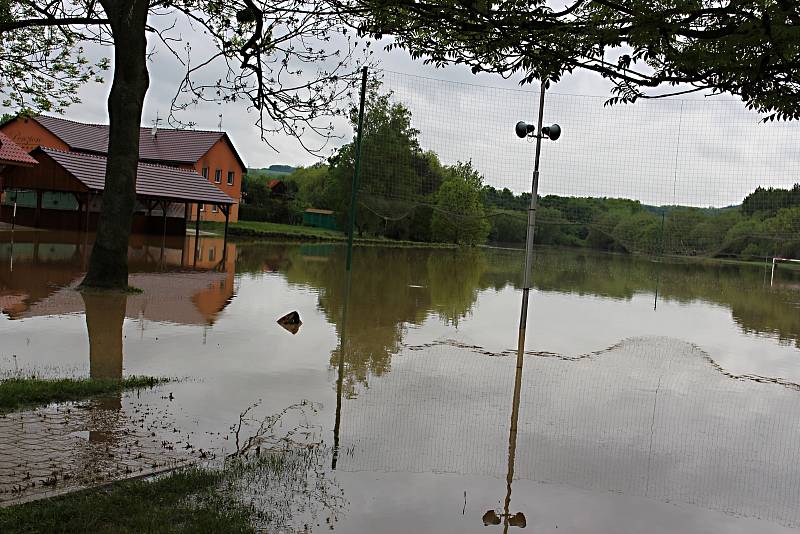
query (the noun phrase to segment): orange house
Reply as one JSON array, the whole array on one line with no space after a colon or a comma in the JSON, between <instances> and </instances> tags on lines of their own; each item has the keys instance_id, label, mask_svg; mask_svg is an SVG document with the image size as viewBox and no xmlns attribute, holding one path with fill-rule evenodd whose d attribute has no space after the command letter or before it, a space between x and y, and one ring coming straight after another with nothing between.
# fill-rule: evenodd
<instances>
[{"instance_id":1,"label":"orange house","mask_svg":"<svg viewBox=\"0 0 800 534\"><path fill-rule=\"evenodd\" d=\"M141 162L195 170L236 202L230 209L230 222L238 221L238 204L241 198L242 175L246 173L246 166L226 132L148 128L141 127L140 132L139 158ZM17 117L0 125L0 131L28 152L39 146L65 151L102 155L107 155L109 126L105 125L82 123L55 117L40 115L32 117ZM225 216L214 206L199 205L200 220L225 222ZM193 221L197 219L198 209L192 204L187 218Z\"/></svg>"}]
</instances>

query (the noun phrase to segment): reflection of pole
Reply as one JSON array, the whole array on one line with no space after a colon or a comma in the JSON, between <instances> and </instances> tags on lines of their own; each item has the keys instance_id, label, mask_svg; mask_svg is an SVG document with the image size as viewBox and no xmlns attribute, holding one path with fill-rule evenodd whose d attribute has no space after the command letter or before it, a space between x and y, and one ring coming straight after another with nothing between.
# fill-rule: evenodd
<instances>
[{"instance_id":1,"label":"reflection of pole","mask_svg":"<svg viewBox=\"0 0 800 534\"><path fill-rule=\"evenodd\" d=\"M661 265L662 265L664 256L665 248L665 213L666 209L662 207L661 220L661 226L660 230L661 238L660 237L659 265L657 271L654 301L654 310L658 309L657 308L658 295L660 282Z\"/></svg>"},{"instance_id":2,"label":"reflection of pole","mask_svg":"<svg viewBox=\"0 0 800 534\"><path fill-rule=\"evenodd\" d=\"M340 332L340 342L338 350L337 389L337 400L335 416L334 433L334 444L332 456L332 469L336 469L338 457L340 436L343 384L345 364L346 338L349 302L352 274L352 270L348 269L346 271L344 300L342 312Z\"/></svg>"},{"instance_id":3,"label":"reflection of pole","mask_svg":"<svg viewBox=\"0 0 800 534\"><path fill-rule=\"evenodd\" d=\"M512 406L511 424L509 432L508 464L506 482L506 495L504 501L503 510L499 516L495 510L490 510L485 513L482 518L485 526L503 524L504 534L507 534L509 526L515 526L523 528L526 526L526 519L523 512L518 512L515 514L510 514L510 509L512 486L514 475L517 438L517 425L518 421L521 395L522 371L522 366L517 366L515 374L515 382Z\"/></svg>"},{"instance_id":4,"label":"reflection of pole","mask_svg":"<svg viewBox=\"0 0 800 534\"><path fill-rule=\"evenodd\" d=\"M346 269L349 273L352 263L352 252L357 206L357 194L359 185L361 156L361 148L363 135L363 123L366 93L367 76L368 70L366 66L363 66L362 73L358 120L358 125L355 149L354 172L353 176L348 229L348 235L346 265Z\"/></svg>"},{"instance_id":5,"label":"reflection of pole","mask_svg":"<svg viewBox=\"0 0 800 534\"><path fill-rule=\"evenodd\" d=\"M660 283L660 277L663 261L659 261L656 274L656 279L654 299L654 311L657 310L657 305Z\"/></svg>"},{"instance_id":6,"label":"reflection of pole","mask_svg":"<svg viewBox=\"0 0 800 534\"><path fill-rule=\"evenodd\" d=\"M518 365L515 375L515 382L509 438L508 466L506 482L507 482L507 491L504 503L504 533L508 531L512 485L514 473L517 436L517 425L519 414L519 410L521 391L522 365Z\"/></svg>"},{"instance_id":7,"label":"reflection of pole","mask_svg":"<svg viewBox=\"0 0 800 534\"><path fill-rule=\"evenodd\" d=\"M772 287L774 284L774 279L776 264L776 258L773 257L772 262L772 266L771 279L770 286Z\"/></svg>"}]
</instances>

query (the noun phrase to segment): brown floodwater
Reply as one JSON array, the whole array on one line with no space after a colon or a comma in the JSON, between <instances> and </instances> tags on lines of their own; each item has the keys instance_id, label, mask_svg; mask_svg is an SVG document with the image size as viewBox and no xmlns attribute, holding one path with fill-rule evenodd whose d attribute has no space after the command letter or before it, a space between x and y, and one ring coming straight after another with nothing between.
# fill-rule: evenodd
<instances>
[{"instance_id":1,"label":"brown floodwater","mask_svg":"<svg viewBox=\"0 0 800 534\"><path fill-rule=\"evenodd\" d=\"M131 417L150 405L197 449L229 449L231 427L248 406L258 403L251 413L264 416L306 399L319 409L299 417L308 434L325 443L327 477L344 493L335 510L300 510L296 527L352 533L397 532L514 532L522 526L535 532L783 532L800 525L800 273L781 267L772 281L767 265L670 262L584 251L537 249L523 370L515 368L523 253L499 249L447 250L356 247L348 296L342 245L228 242L215 238L134 237L130 246L131 284L143 292L120 297L76 292L85 268L91 236L53 232L15 232L0 235L0 374L103 377L141 374L181 378L154 390L121 395L99 407ZM290 311L297 311L303 324L285 328L275 322ZM509 433L512 411L518 415L517 433ZM515 383L520 388L519 405L513 406ZM98 430L94 440L115 440Z\"/></svg>"}]
</instances>

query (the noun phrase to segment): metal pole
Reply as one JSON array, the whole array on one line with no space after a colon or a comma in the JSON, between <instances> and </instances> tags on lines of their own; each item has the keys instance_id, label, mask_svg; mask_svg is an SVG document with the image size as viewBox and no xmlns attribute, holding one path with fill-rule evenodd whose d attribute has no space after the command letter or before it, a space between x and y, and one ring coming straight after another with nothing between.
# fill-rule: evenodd
<instances>
[{"instance_id":1,"label":"metal pole","mask_svg":"<svg viewBox=\"0 0 800 534\"><path fill-rule=\"evenodd\" d=\"M357 195L359 183L360 164L361 156L362 132L364 113L368 69L365 65L362 69L362 74L360 96L357 133L355 151L354 171L352 185L348 231L347 253L346 260L346 271L350 272L352 264L352 253L357 206Z\"/></svg>"},{"instance_id":2,"label":"metal pole","mask_svg":"<svg viewBox=\"0 0 800 534\"><path fill-rule=\"evenodd\" d=\"M530 275L532 268L536 213L538 204L539 167L540 159L542 136L543 111L545 95L545 81L542 81L540 94L535 157L530 206L528 212L528 220L525 263L523 281L523 297L520 317L517 362L517 368L522 369L522 359L524 350L530 288ZM516 421L512 421L512 431L516 431Z\"/></svg>"}]
</instances>

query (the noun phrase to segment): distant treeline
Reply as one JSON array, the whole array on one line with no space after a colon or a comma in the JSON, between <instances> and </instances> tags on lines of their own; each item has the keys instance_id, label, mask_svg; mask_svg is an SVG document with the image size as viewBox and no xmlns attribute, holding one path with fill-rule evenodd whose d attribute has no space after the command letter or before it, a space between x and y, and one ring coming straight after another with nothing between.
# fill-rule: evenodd
<instances>
[{"instance_id":1,"label":"distant treeline","mask_svg":"<svg viewBox=\"0 0 800 534\"><path fill-rule=\"evenodd\" d=\"M525 242L530 195L484 185L484 178L468 161L444 166L434 152L423 150L418 141L419 132L412 127L410 110L375 90L367 101L360 169L359 201L355 227L358 234L428 242L451 242L468 245L490 242L515 244ZM800 183L791 189L759 188L742 200L741 205L722 208L696 208L677 206L650 206L630 199L547 196L539 198L535 243L633 253L749 257L781 256L800 257ZM324 163L297 169L281 178L285 186L285 194L276 199L266 184L274 176L262 171L247 178L247 204L258 207L260 220L297 224L302 220L302 211L310 206L336 211L342 228L346 228L355 159L354 143L342 146ZM350 118L355 125L355 111Z\"/></svg>"},{"instance_id":2,"label":"distant treeline","mask_svg":"<svg viewBox=\"0 0 800 534\"><path fill-rule=\"evenodd\" d=\"M750 257L781 256L800 257L800 184L791 189L759 188L744 199L742 205L723 208L696 208L673 206L656 207L625 199L587 198L548 196L542 197L539 204L536 242L542 244L585 247L601 250L636 253ZM524 241L526 222L523 213L508 208L510 193L491 191L484 197L496 209L490 237L493 241L516 243ZM516 196L520 204L530 200L529 194Z\"/></svg>"}]
</instances>

